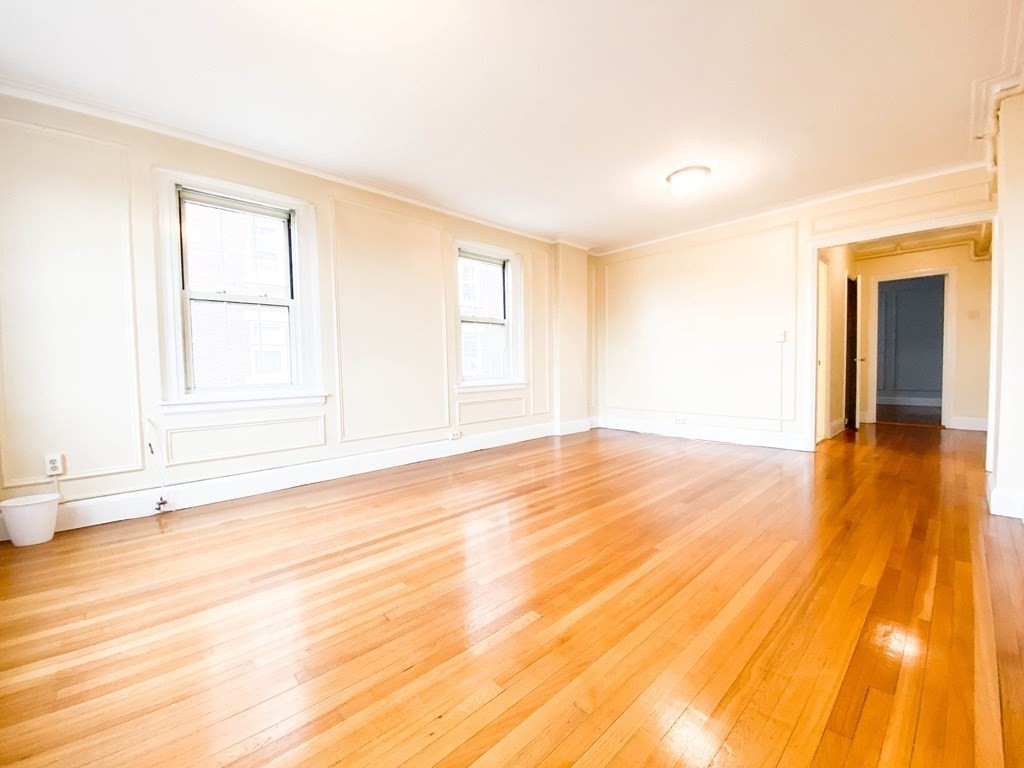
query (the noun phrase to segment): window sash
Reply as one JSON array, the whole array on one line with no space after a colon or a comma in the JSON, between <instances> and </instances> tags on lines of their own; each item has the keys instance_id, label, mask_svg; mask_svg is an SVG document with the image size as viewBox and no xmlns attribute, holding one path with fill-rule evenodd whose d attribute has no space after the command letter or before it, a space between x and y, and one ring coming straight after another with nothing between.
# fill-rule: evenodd
<instances>
[{"instance_id":1,"label":"window sash","mask_svg":"<svg viewBox=\"0 0 1024 768\"><path fill-rule=\"evenodd\" d=\"M244 200L200 191L179 185L177 189L179 200L192 202L216 208L229 209L281 219L290 223L294 212L290 210L252 202Z\"/></svg>"},{"instance_id":2,"label":"window sash","mask_svg":"<svg viewBox=\"0 0 1024 768\"><path fill-rule=\"evenodd\" d=\"M248 201L195 190L176 184L176 191L178 199L178 220L181 287L182 291L189 291L188 260L186 253L185 210L185 203L190 202L218 209L244 212L281 220L286 223L287 237L287 247L288 293L291 300L295 300L295 275L294 254L295 248L294 211L255 203ZM229 294L233 296L253 298L248 294ZM254 298L269 298L263 295Z\"/></svg>"},{"instance_id":3,"label":"window sash","mask_svg":"<svg viewBox=\"0 0 1024 768\"><path fill-rule=\"evenodd\" d=\"M242 392L246 391L291 388L297 384L299 344L298 302L295 297L294 242L294 211L200 191L176 185L178 204L178 234L180 265L181 327L183 339L185 394L208 392ZM186 201L225 210L238 211L279 219L286 222L287 231L289 296L285 297L230 293L226 291L205 291L193 290L188 287L188 266L184 208ZM197 387L195 381L195 366L193 341L192 302L207 301L230 304L288 308L289 354L288 368L291 384L256 384L221 387Z\"/></svg>"},{"instance_id":4,"label":"window sash","mask_svg":"<svg viewBox=\"0 0 1024 768\"><path fill-rule=\"evenodd\" d=\"M476 382L507 379L513 372L512 322L509 316L509 275L510 259L479 254L472 251L458 248L456 261L463 259L471 260L501 267L501 292L502 300L500 316L481 316L464 314L462 300L462 277L461 270L457 270L457 284L458 290L460 329L466 326L501 326L504 337L503 375L497 379L490 376L468 374L466 370L466 352L462 345L462 334L460 330L460 380L468 382Z\"/></svg>"},{"instance_id":5,"label":"window sash","mask_svg":"<svg viewBox=\"0 0 1024 768\"><path fill-rule=\"evenodd\" d=\"M185 377L187 394L196 393L259 391L292 387L297 383L298 363L296 356L298 339L297 317L294 310L295 301L237 301L220 293L208 294L194 294L190 296L183 292L182 309ZM288 365L290 384L253 384L219 387L197 387L195 381L195 366L193 342L192 302L203 301L227 304L246 304L252 306L285 307L288 311L289 360Z\"/></svg>"},{"instance_id":6,"label":"window sash","mask_svg":"<svg viewBox=\"0 0 1024 768\"><path fill-rule=\"evenodd\" d=\"M467 315L462 312L461 287L461 273L458 273L460 318L462 322L508 325L508 260L504 259L486 256L459 249L457 256L461 259L472 260L501 267L502 285L502 316L479 316Z\"/></svg>"}]
</instances>

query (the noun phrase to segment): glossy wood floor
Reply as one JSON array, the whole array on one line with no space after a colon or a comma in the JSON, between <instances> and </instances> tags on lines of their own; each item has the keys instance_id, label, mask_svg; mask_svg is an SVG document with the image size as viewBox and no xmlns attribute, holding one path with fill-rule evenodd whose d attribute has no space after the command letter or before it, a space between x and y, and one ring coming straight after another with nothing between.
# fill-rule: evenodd
<instances>
[{"instance_id":1,"label":"glossy wood floor","mask_svg":"<svg viewBox=\"0 0 1024 768\"><path fill-rule=\"evenodd\" d=\"M941 408L937 406L917 406L877 404L876 409L876 420L883 423L928 426L941 426Z\"/></svg>"},{"instance_id":2,"label":"glossy wood floor","mask_svg":"<svg viewBox=\"0 0 1024 768\"><path fill-rule=\"evenodd\" d=\"M0 762L58 766L558 766L997 766L1022 764L1024 525L1005 519L992 524L983 508L983 434L892 426L834 438L813 455L605 431L528 443L210 507L60 534L51 544L22 549L0 544ZM1010 713L1001 732L1000 704Z\"/></svg>"}]
</instances>

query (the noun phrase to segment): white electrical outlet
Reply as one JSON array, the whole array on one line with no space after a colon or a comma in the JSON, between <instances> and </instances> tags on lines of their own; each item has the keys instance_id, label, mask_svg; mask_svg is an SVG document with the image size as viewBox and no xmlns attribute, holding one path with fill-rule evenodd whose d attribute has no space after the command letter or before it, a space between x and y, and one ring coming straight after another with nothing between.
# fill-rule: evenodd
<instances>
[{"instance_id":1,"label":"white electrical outlet","mask_svg":"<svg viewBox=\"0 0 1024 768\"><path fill-rule=\"evenodd\" d=\"M62 454L58 453L44 455L45 469L45 476L58 476L64 474L64 459Z\"/></svg>"},{"instance_id":2,"label":"white electrical outlet","mask_svg":"<svg viewBox=\"0 0 1024 768\"><path fill-rule=\"evenodd\" d=\"M461 430L452 430L449 434L449 440L453 440L461 438L462 435Z\"/></svg>"},{"instance_id":3,"label":"white electrical outlet","mask_svg":"<svg viewBox=\"0 0 1024 768\"><path fill-rule=\"evenodd\" d=\"M673 421L674 421L674 424L681 425L685 424L685 417L675 417Z\"/></svg>"}]
</instances>

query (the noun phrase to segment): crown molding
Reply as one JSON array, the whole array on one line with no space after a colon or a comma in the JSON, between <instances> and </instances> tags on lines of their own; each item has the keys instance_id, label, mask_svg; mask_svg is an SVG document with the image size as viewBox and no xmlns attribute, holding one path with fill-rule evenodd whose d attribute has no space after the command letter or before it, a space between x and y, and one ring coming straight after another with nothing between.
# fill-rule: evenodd
<instances>
[{"instance_id":1,"label":"crown molding","mask_svg":"<svg viewBox=\"0 0 1024 768\"><path fill-rule=\"evenodd\" d=\"M985 168L992 170L992 156L986 161L956 165L916 174L894 177L882 181L800 199L735 217L718 220L651 239L602 249L598 246L584 244L553 235L526 231L470 214L398 188L293 160L153 120L98 102L0 76L0 95L67 110L195 143L382 196L550 245L565 244L598 257L607 256L816 204L832 201L963 171ZM974 83L972 89L972 126L979 121L986 126L993 124L1000 94L1023 83L1021 72L1024 60L1024 11L1019 0L1010 0L1009 22L1004 42L1004 68L1016 68L1017 75L1000 74ZM994 127L989 132L972 138L993 138Z\"/></svg>"},{"instance_id":2,"label":"crown molding","mask_svg":"<svg viewBox=\"0 0 1024 768\"><path fill-rule=\"evenodd\" d=\"M549 234L541 234L518 229L456 209L398 188L267 153L247 146L220 140L210 136L156 121L98 102L77 97L60 91L0 77L0 95L6 96L62 109L195 143L382 196L482 225L511 234L554 245L563 244L589 251L591 246L583 245Z\"/></svg>"},{"instance_id":3,"label":"crown molding","mask_svg":"<svg viewBox=\"0 0 1024 768\"><path fill-rule=\"evenodd\" d=\"M608 250L592 250L592 255L599 257L609 256L638 248L649 246L700 233L780 214L814 205L841 200L872 192L884 190L957 173L988 168L987 163L982 161L955 165L920 173L894 177L864 185L850 187L821 195L809 197L735 217L718 220L641 242L618 246Z\"/></svg>"}]
</instances>

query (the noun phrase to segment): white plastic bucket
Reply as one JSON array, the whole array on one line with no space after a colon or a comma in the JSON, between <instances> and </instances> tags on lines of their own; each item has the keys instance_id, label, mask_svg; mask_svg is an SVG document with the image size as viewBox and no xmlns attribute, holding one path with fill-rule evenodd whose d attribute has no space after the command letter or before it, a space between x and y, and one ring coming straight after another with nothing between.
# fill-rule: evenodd
<instances>
[{"instance_id":1,"label":"white plastic bucket","mask_svg":"<svg viewBox=\"0 0 1024 768\"><path fill-rule=\"evenodd\" d=\"M43 543L51 540L54 535L58 508L59 494L51 493L9 499L0 502L0 508L12 543L16 546L25 546Z\"/></svg>"}]
</instances>

